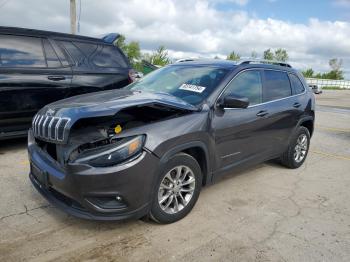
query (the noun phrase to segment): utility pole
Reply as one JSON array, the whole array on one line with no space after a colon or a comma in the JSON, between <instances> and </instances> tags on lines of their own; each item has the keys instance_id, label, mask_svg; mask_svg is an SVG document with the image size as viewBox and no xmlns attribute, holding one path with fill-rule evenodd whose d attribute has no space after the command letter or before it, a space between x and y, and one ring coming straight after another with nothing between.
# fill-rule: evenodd
<instances>
[{"instance_id":1,"label":"utility pole","mask_svg":"<svg viewBox=\"0 0 350 262\"><path fill-rule=\"evenodd\" d=\"M71 34L76 34L76 1L74 0L70 0L70 16L71 30Z\"/></svg>"}]
</instances>

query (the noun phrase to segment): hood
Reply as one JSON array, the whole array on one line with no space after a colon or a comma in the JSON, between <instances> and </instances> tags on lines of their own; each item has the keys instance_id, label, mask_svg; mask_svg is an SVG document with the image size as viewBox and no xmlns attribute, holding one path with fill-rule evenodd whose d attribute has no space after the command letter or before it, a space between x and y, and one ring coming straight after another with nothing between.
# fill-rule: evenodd
<instances>
[{"instance_id":1,"label":"hood","mask_svg":"<svg viewBox=\"0 0 350 262\"><path fill-rule=\"evenodd\" d=\"M41 109L38 114L53 117L70 119L65 127L65 133L80 119L115 115L120 110L130 107L138 107L150 105L158 105L185 111L198 111L199 109L181 99L165 93L156 93L140 91L132 91L122 89L124 90L114 90L81 95L58 101L50 104Z\"/></svg>"},{"instance_id":2,"label":"hood","mask_svg":"<svg viewBox=\"0 0 350 262\"><path fill-rule=\"evenodd\" d=\"M122 109L133 106L139 106L151 104L157 104L174 108L192 111L198 111L198 108L177 97L164 93L154 93L141 91L119 90L112 90L110 91L99 92L81 95L69 98L52 103L44 107L39 113L43 114L47 113L51 116L62 117L67 117L73 120L77 115L80 120L80 118L113 115Z\"/></svg>"}]
</instances>

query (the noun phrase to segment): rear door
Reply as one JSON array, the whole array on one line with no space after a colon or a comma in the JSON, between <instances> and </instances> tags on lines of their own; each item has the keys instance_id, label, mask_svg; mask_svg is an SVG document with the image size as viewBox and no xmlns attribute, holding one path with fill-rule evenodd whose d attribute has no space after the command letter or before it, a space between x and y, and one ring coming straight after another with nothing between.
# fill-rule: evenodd
<instances>
[{"instance_id":1,"label":"rear door","mask_svg":"<svg viewBox=\"0 0 350 262\"><path fill-rule=\"evenodd\" d=\"M288 73L284 71L265 69L263 71L264 80L263 91L263 101L266 106L266 110L268 113L267 118L269 125L270 134L266 138L268 150L273 155L277 156L286 150L290 136L292 133L293 129L296 125L297 118L295 104L295 99L293 96L291 85L289 80Z\"/></svg>"},{"instance_id":2,"label":"rear door","mask_svg":"<svg viewBox=\"0 0 350 262\"><path fill-rule=\"evenodd\" d=\"M5 136L4 133L15 132L24 133L30 125L33 115L41 108L47 104L63 98L66 89L70 87L71 79L71 70L68 65L64 66L56 53L49 40L45 38L2 34L0 37L0 136Z\"/></svg>"},{"instance_id":3,"label":"rear door","mask_svg":"<svg viewBox=\"0 0 350 262\"><path fill-rule=\"evenodd\" d=\"M73 41L60 41L62 46L70 56L73 61L74 61L72 87L68 95L69 96L92 92L121 88L125 86L129 83L128 75L129 71L129 65L123 56L116 47L93 42Z\"/></svg>"}]
</instances>

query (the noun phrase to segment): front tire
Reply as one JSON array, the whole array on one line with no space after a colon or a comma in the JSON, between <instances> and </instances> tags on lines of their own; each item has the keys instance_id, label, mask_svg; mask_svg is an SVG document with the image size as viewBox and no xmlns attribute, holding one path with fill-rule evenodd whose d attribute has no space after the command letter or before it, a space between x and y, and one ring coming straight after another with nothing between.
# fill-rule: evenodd
<instances>
[{"instance_id":1,"label":"front tire","mask_svg":"<svg viewBox=\"0 0 350 262\"><path fill-rule=\"evenodd\" d=\"M197 161L190 155L183 153L179 153L168 160L158 178L155 189L153 193L153 201L150 213L149 215L151 219L158 223L173 223L185 217L193 208L198 198L201 189L202 181L202 176L201 169Z\"/></svg>"},{"instance_id":2,"label":"front tire","mask_svg":"<svg viewBox=\"0 0 350 262\"><path fill-rule=\"evenodd\" d=\"M307 128L300 126L291 140L287 150L283 153L280 159L281 159L282 166L283 165L289 168L294 169L300 167L304 162L307 156L309 150L310 142L310 134Z\"/></svg>"}]
</instances>

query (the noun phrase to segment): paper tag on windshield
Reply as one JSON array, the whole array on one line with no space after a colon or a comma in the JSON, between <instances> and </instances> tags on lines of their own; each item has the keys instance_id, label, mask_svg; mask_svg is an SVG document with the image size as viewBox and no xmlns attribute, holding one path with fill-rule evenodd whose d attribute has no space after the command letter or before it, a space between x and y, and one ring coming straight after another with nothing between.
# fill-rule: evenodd
<instances>
[{"instance_id":1,"label":"paper tag on windshield","mask_svg":"<svg viewBox=\"0 0 350 262\"><path fill-rule=\"evenodd\" d=\"M190 91L198 93L202 93L206 88L207 87L195 85L189 84L182 84L179 89L183 90Z\"/></svg>"}]
</instances>

